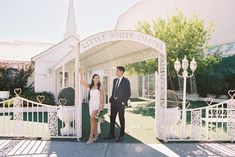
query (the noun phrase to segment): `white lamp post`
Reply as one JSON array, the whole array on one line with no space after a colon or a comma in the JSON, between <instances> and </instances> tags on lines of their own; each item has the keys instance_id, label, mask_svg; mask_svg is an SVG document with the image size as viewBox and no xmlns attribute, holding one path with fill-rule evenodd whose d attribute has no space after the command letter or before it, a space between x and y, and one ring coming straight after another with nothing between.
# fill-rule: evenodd
<instances>
[{"instance_id":1,"label":"white lamp post","mask_svg":"<svg viewBox=\"0 0 235 157\"><path fill-rule=\"evenodd\" d=\"M193 59L190 63L190 68L192 72L191 75L189 75L187 69L188 71L188 65L189 67L188 61L185 56L183 60L182 61L182 67L183 71L181 75L180 76L179 72L181 68L181 64L179 60L178 61L178 57L174 64L174 67L176 71L178 76L184 79L183 88L183 96L182 113L182 137L186 137L186 79L192 77L197 67L197 64L194 58Z\"/></svg>"}]
</instances>

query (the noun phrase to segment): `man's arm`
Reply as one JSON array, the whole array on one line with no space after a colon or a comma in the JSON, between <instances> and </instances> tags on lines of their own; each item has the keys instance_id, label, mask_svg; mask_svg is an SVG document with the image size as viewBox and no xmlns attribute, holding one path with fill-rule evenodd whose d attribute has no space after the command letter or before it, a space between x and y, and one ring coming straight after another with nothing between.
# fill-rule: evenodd
<instances>
[{"instance_id":1,"label":"man's arm","mask_svg":"<svg viewBox=\"0 0 235 157\"><path fill-rule=\"evenodd\" d=\"M124 101L125 105L127 105L127 101L128 101L131 95L130 83L128 79L126 79L125 92L124 90L125 94L124 97Z\"/></svg>"},{"instance_id":2,"label":"man's arm","mask_svg":"<svg viewBox=\"0 0 235 157\"><path fill-rule=\"evenodd\" d=\"M114 78L113 83L112 94L110 98L109 97L109 101L111 104L113 100L114 88L115 84L115 80Z\"/></svg>"}]
</instances>

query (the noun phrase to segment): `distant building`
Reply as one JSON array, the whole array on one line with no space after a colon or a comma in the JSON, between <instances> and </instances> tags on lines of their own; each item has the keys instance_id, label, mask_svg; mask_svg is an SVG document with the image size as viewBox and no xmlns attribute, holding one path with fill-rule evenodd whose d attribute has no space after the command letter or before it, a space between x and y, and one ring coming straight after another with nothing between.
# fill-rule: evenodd
<instances>
[{"instance_id":1,"label":"distant building","mask_svg":"<svg viewBox=\"0 0 235 157\"><path fill-rule=\"evenodd\" d=\"M32 63L31 58L37 54L47 49L53 45L54 44L46 43L27 42L21 41L17 41L13 42L0 42L0 67L7 67L21 69L27 69L31 64ZM28 80L28 85L32 84L34 82L34 78L35 74L34 72L31 77Z\"/></svg>"},{"instance_id":2,"label":"distant building","mask_svg":"<svg viewBox=\"0 0 235 157\"><path fill-rule=\"evenodd\" d=\"M228 57L234 55L235 55L235 42L230 42L232 43L228 43L220 45L216 45L209 48L207 52L205 52L205 55L212 55L218 53L223 57Z\"/></svg>"},{"instance_id":3,"label":"distant building","mask_svg":"<svg viewBox=\"0 0 235 157\"><path fill-rule=\"evenodd\" d=\"M144 20L150 22L160 17L165 19L169 18L176 13L177 9L183 11L184 15L188 17L191 17L196 14L200 18L204 19L206 24L213 22L215 26L215 30L209 43L212 47L206 52L206 55L217 51L221 51L223 57L235 54L234 46L235 38L235 0L212 0L214 1L208 0L140 0L140 1L120 16L117 22L115 30L134 30L137 23Z\"/></svg>"},{"instance_id":4,"label":"distant building","mask_svg":"<svg viewBox=\"0 0 235 157\"><path fill-rule=\"evenodd\" d=\"M36 55L52 46L53 46L53 44L47 43L26 42L24 41L17 41L13 42L0 42L0 64L3 65L12 67L19 68L23 66L23 64L28 64L31 62L31 58Z\"/></svg>"}]
</instances>

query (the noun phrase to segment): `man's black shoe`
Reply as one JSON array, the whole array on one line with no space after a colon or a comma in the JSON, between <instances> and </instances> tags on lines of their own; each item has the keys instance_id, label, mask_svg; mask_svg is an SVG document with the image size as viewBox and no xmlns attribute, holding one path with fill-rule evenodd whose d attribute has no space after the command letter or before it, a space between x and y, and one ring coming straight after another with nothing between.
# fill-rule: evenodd
<instances>
[{"instance_id":1,"label":"man's black shoe","mask_svg":"<svg viewBox=\"0 0 235 157\"><path fill-rule=\"evenodd\" d=\"M110 135L105 139L114 139L116 137L114 135Z\"/></svg>"},{"instance_id":2,"label":"man's black shoe","mask_svg":"<svg viewBox=\"0 0 235 157\"><path fill-rule=\"evenodd\" d=\"M120 142L124 140L124 137L122 136L118 138L117 137L116 142Z\"/></svg>"}]
</instances>

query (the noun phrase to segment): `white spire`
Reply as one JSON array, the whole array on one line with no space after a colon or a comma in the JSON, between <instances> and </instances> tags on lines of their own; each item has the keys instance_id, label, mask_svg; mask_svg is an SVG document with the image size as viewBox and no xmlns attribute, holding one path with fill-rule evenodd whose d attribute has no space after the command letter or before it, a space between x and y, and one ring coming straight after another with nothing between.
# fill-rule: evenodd
<instances>
[{"instance_id":1,"label":"white spire","mask_svg":"<svg viewBox=\"0 0 235 157\"><path fill-rule=\"evenodd\" d=\"M69 3L68 16L67 20L66 31L64 35L64 37L65 39L71 36L77 37L79 40L79 37L77 33L77 29L75 19L74 11L74 7L73 0L70 0Z\"/></svg>"}]
</instances>

